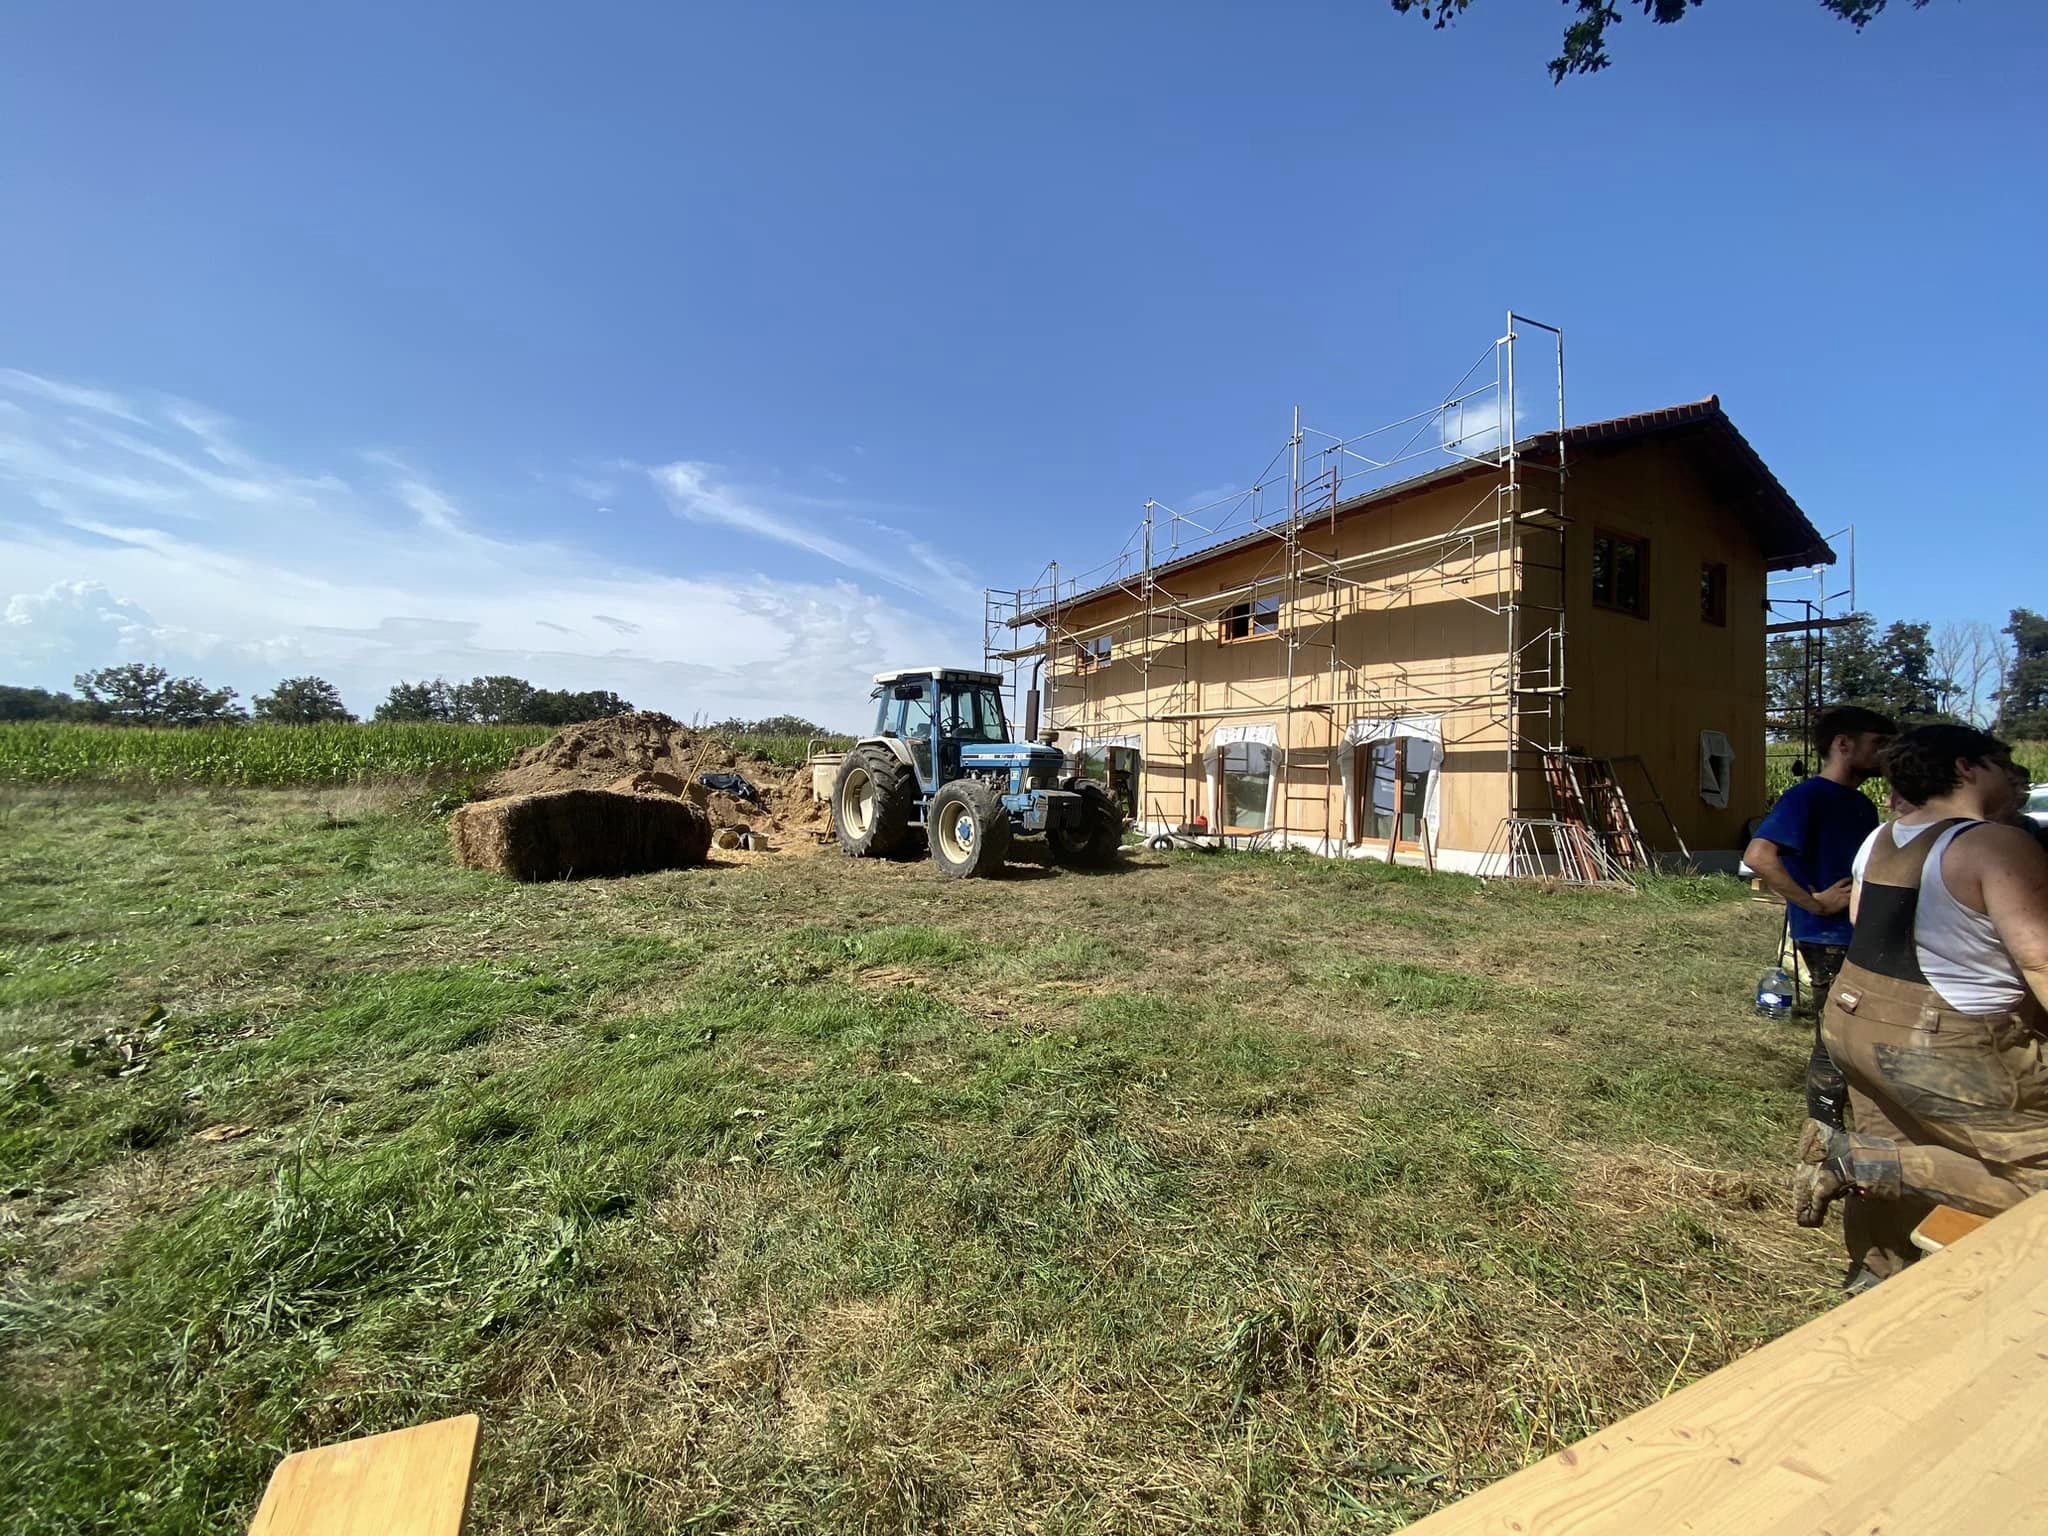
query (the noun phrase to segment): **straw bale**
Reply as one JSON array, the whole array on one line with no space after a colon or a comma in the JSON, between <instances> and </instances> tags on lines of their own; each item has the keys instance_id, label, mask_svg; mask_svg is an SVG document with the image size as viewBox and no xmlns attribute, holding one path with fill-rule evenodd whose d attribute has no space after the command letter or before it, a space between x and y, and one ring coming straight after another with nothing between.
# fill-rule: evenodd
<instances>
[{"instance_id":1,"label":"straw bale","mask_svg":"<svg viewBox=\"0 0 2048 1536\"><path fill-rule=\"evenodd\" d=\"M451 843L459 863L529 881L634 873L703 863L709 848L712 828L705 814L686 800L663 795L624 793L601 789L572 789L483 800L460 808L450 820Z\"/></svg>"}]
</instances>

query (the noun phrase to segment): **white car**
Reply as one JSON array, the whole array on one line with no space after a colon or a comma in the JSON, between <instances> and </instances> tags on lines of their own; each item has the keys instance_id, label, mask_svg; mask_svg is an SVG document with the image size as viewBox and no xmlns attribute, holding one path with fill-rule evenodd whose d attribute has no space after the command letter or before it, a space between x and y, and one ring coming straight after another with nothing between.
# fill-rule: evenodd
<instances>
[{"instance_id":1,"label":"white car","mask_svg":"<svg viewBox=\"0 0 2048 1536\"><path fill-rule=\"evenodd\" d=\"M2022 813L2039 825L2048 827L2048 784L2033 784L2022 806Z\"/></svg>"}]
</instances>

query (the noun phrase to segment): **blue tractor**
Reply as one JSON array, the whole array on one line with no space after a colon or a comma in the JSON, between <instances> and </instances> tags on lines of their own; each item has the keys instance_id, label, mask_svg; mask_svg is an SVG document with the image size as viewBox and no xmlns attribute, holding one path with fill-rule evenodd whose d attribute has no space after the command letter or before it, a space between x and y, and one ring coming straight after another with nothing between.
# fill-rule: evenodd
<instances>
[{"instance_id":1,"label":"blue tractor","mask_svg":"<svg viewBox=\"0 0 2048 1536\"><path fill-rule=\"evenodd\" d=\"M853 857L883 857L903 849L922 827L938 871L950 877L988 876L999 872L1015 836L1043 835L1054 861L1081 867L1102 867L1116 859L1124 830L1123 812L1099 784L1066 773L1063 755L1055 747L1011 740L1003 708L999 674L951 668L916 668L879 674L873 694L878 706L874 732L845 754L831 797L831 823L840 846Z\"/></svg>"}]
</instances>

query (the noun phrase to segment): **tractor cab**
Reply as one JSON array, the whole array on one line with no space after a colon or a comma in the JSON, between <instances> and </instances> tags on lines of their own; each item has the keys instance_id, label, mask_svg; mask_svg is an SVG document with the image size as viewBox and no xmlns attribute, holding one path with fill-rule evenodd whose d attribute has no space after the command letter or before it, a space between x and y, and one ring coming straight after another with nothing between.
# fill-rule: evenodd
<instances>
[{"instance_id":1,"label":"tractor cab","mask_svg":"<svg viewBox=\"0 0 2048 1536\"><path fill-rule=\"evenodd\" d=\"M1062 775L1063 755L1053 747L1011 741L1002 700L999 674L946 668L915 668L878 675L873 695L878 707L873 736L898 740L908 749L921 792L931 794L938 786L967 775L990 781L1008 795L1055 786Z\"/></svg>"}]
</instances>

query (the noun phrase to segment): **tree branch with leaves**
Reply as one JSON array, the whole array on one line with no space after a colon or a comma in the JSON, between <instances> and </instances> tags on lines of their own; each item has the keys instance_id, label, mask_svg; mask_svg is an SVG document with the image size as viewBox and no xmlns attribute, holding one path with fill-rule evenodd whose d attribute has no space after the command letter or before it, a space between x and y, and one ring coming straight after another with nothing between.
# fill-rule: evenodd
<instances>
[{"instance_id":1,"label":"tree branch with leaves","mask_svg":"<svg viewBox=\"0 0 2048 1536\"><path fill-rule=\"evenodd\" d=\"M1548 64L1553 81L1560 84L1568 75L1597 73L1613 63L1607 49L1608 29L1622 21L1624 13L1614 0L1561 0L1577 12L1565 31L1561 53ZM1398 13L1417 12L1440 31L1465 14L1473 0L1390 0ZM1859 31L1886 9L1891 0L1817 0L1821 7ZM1652 22L1669 25L1681 20L1704 0L1623 0L1636 6ZM1914 9L1926 8L1930 0L1904 0Z\"/></svg>"}]
</instances>

